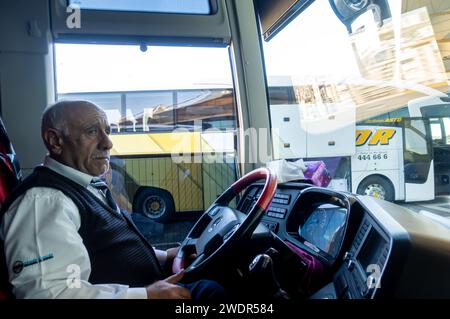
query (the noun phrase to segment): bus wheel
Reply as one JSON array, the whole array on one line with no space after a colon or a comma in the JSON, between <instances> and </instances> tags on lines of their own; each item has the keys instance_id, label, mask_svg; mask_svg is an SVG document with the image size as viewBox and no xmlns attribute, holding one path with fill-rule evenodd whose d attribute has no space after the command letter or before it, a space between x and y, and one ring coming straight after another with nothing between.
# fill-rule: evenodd
<instances>
[{"instance_id":1,"label":"bus wheel","mask_svg":"<svg viewBox=\"0 0 450 319\"><path fill-rule=\"evenodd\" d=\"M135 205L133 205L133 210L157 222L167 222L171 220L175 212L175 208L173 199L170 193L164 190L155 188L146 188L139 192L135 200Z\"/></svg>"},{"instance_id":2,"label":"bus wheel","mask_svg":"<svg viewBox=\"0 0 450 319\"><path fill-rule=\"evenodd\" d=\"M360 183L357 190L358 194L371 196L377 198L383 199L389 201L394 201L395 197L395 192L393 187L389 180L383 177L379 176L369 176Z\"/></svg>"}]
</instances>

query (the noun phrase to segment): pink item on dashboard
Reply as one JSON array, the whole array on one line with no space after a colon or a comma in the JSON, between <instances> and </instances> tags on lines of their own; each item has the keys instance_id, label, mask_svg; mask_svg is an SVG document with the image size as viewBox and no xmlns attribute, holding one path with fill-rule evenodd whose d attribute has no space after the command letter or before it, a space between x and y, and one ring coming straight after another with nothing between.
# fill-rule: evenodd
<instances>
[{"instance_id":1,"label":"pink item on dashboard","mask_svg":"<svg viewBox=\"0 0 450 319\"><path fill-rule=\"evenodd\" d=\"M306 166L306 170L303 172L305 179L309 179L314 185L322 187L327 187L331 181L331 177L323 161L309 161L304 162L305 166Z\"/></svg>"}]
</instances>

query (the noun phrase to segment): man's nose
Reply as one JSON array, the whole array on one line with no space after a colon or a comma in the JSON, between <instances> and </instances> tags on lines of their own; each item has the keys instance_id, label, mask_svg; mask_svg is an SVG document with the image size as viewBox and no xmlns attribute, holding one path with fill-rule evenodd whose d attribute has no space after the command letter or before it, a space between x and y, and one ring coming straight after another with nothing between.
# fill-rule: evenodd
<instances>
[{"instance_id":1,"label":"man's nose","mask_svg":"<svg viewBox=\"0 0 450 319\"><path fill-rule=\"evenodd\" d=\"M104 132L103 131L101 143L100 145L102 149L106 150L110 150L113 146L113 144L111 140L109 135Z\"/></svg>"}]
</instances>

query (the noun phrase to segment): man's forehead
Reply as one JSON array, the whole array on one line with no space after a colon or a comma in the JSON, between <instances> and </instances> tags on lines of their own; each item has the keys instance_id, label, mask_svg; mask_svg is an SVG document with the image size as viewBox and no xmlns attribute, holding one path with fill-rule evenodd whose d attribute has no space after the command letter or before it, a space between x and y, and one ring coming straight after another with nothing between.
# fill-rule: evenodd
<instances>
[{"instance_id":1,"label":"man's forehead","mask_svg":"<svg viewBox=\"0 0 450 319\"><path fill-rule=\"evenodd\" d=\"M88 102L85 102L77 104L76 108L79 108L80 110L92 112L99 113L103 113L103 111L100 107L95 104Z\"/></svg>"},{"instance_id":2,"label":"man's forehead","mask_svg":"<svg viewBox=\"0 0 450 319\"><path fill-rule=\"evenodd\" d=\"M99 116L99 114L102 118L105 114L105 113L102 108L94 104L86 102L87 103L81 103L76 105L72 108L72 112L77 113L81 113L82 115L91 116Z\"/></svg>"},{"instance_id":3,"label":"man's forehead","mask_svg":"<svg viewBox=\"0 0 450 319\"><path fill-rule=\"evenodd\" d=\"M106 120L106 115L104 111L99 107L93 104L89 103L84 103L76 106L72 109L70 113L71 121L77 122L84 125L89 124L104 123Z\"/></svg>"}]
</instances>

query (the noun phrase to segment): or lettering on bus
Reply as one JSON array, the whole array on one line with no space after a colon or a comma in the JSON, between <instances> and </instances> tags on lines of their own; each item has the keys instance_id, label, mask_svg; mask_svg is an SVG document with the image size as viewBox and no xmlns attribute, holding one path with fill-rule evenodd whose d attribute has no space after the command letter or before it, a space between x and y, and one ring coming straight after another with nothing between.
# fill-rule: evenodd
<instances>
[{"instance_id":1,"label":"or lettering on bus","mask_svg":"<svg viewBox=\"0 0 450 319\"><path fill-rule=\"evenodd\" d=\"M383 145L388 145L390 140L391 139L392 139L395 134L395 129L390 128L392 129L378 129L370 140L369 143L371 146L380 144Z\"/></svg>"},{"instance_id":2,"label":"or lettering on bus","mask_svg":"<svg viewBox=\"0 0 450 319\"><path fill-rule=\"evenodd\" d=\"M371 130L356 130L356 146L360 146L364 145L369 141L369 146L374 146L379 144L382 145L389 145L390 140L394 137L396 130L391 128L392 129L377 129L374 134Z\"/></svg>"}]
</instances>

